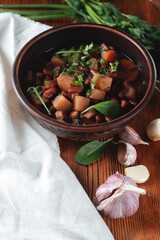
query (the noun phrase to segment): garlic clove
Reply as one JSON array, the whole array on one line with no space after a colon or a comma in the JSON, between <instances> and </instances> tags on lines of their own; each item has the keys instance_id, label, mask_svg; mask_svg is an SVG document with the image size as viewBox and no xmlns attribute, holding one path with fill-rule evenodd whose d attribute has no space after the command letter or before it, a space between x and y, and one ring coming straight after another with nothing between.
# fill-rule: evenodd
<instances>
[{"instance_id":1,"label":"garlic clove","mask_svg":"<svg viewBox=\"0 0 160 240\"><path fill-rule=\"evenodd\" d=\"M118 134L120 139L125 142L129 143L133 145L137 145L141 144L145 145L149 145L148 143L143 141L140 137L138 133L132 128L128 126L127 126Z\"/></svg>"},{"instance_id":2,"label":"garlic clove","mask_svg":"<svg viewBox=\"0 0 160 240\"><path fill-rule=\"evenodd\" d=\"M116 173L112 175L108 178L106 182L99 187L96 192L96 199L98 204L97 208L98 210L103 212L106 216L108 216L112 218L122 218L127 217L132 215L138 210L139 204L139 200L140 194L146 194L146 190L137 187L136 183L132 178L125 176L122 175L117 172ZM108 194L104 195L104 190ZM103 197L100 198L100 193Z\"/></svg>"},{"instance_id":3,"label":"garlic clove","mask_svg":"<svg viewBox=\"0 0 160 240\"><path fill-rule=\"evenodd\" d=\"M148 169L143 165L136 165L138 166L129 167L125 168L125 175L129 177L130 177L135 180L135 182L139 183L143 183L147 181L150 175Z\"/></svg>"},{"instance_id":4,"label":"garlic clove","mask_svg":"<svg viewBox=\"0 0 160 240\"><path fill-rule=\"evenodd\" d=\"M137 158L137 152L134 146L133 146L129 143L124 142L120 142L118 149L117 155L118 159L119 162L125 166L129 166L134 164Z\"/></svg>"},{"instance_id":5,"label":"garlic clove","mask_svg":"<svg viewBox=\"0 0 160 240\"><path fill-rule=\"evenodd\" d=\"M151 140L155 141L159 141L160 139L160 118L159 118L157 119L156 119L150 122L150 123L147 128L147 135Z\"/></svg>"}]
</instances>

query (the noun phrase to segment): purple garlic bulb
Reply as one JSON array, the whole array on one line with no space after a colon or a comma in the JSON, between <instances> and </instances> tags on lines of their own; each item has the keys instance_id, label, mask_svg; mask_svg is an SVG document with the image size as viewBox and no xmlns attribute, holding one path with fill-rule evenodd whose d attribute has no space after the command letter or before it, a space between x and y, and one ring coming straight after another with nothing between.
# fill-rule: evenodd
<instances>
[{"instance_id":1,"label":"purple garlic bulb","mask_svg":"<svg viewBox=\"0 0 160 240\"><path fill-rule=\"evenodd\" d=\"M107 216L111 218L122 218L130 216L134 214L138 210L139 206L139 200L140 194L146 194L146 190L137 187L136 183L132 178L125 176L122 175L117 172L116 173L110 176L105 183L98 187L98 188L96 192L96 197L95 199L98 204L97 209L102 212Z\"/></svg>"}]
</instances>

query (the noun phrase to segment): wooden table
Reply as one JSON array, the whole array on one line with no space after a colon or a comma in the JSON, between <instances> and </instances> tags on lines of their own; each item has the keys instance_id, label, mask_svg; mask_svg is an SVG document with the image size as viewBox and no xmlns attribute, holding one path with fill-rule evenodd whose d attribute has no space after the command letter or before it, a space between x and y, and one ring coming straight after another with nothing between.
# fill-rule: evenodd
<instances>
[{"instance_id":1,"label":"wooden table","mask_svg":"<svg viewBox=\"0 0 160 240\"><path fill-rule=\"evenodd\" d=\"M148 105L132 123L131 125L141 136L144 140L149 142L149 146L143 146L141 145L136 147L138 154L136 164L144 164L149 169L150 177L148 181L143 184L138 185L146 190L148 194L140 197L140 206L138 212L133 216L123 219L118 219L114 220L106 217L103 217L116 240L156 240L160 239L160 160L160 142L152 142L147 139L146 132L146 128L150 121L156 118L160 118L160 93L155 93ZM61 151L61 156L75 174L81 184L92 201L97 188L100 184L104 183L109 176L117 171L123 174L125 168L118 163L116 154L117 146L109 143L105 148L105 151L101 159L94 163L88 166L80 166L75 161L75 155L77 151L84 143L80 142L71 141L59 138L59 142ZM135 15L145 20L150 24L160 26L160 10L148 0L136 0L132 1L128 0L111 0L110 2L114 4L122 11L127 14ZM63 3L63 1L39 0L0 0L0 4L23 3ZM42 20L43 23L55 26L70 22L69 19L59 19L55 20ZM160 65L158 58L155 61L158 69Z\"/></svg>"}]
</instances>

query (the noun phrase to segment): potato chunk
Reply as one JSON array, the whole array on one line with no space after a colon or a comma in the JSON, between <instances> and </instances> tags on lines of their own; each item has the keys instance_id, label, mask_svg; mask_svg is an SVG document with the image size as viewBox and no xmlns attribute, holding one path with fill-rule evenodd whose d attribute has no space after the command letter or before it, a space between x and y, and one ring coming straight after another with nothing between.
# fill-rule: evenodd
<instances>
[{"instance_id":1,"label":"potato chunk","mask_svg":"<svg viewBox=\"0 0 160 240\"><path fill-rule=\"evenodd\" d=\"M65 74L60 74L57 78L57 82L60 89L63 90L68 91L68 89L69 89L74 85L74 81L73 77Z\"/></svg>"},{"instance_id":2,"label":"potato chunk","mask_svg":"<svg viewBox=\"0 0 160 240\"><path fill-rule=\"evenodd\" d=\"M92 89L90 90L90 94L89 98L97 100L104 100L104 99L106 92L98 89Z\"/></svg>"},{"instance_id":3,"label":"potato chunk","mask_svg":"<svg viewBox=\"0 0 160 240\"><path fill-rule=\"evenodd\" d=\"M56 110L68 111L72 109L73 106L71 102L66 98L62 95L58 95L52 102L52 103Z\"/></svg>"},{"instance_id":4,"label":"potato chunk","mask_svg":"<svg viewBox=\"0 0 160 240\"><path fill-rule=\"evenodd\" d=\"M91 99L81 96L75 96L73 102L73 110L79 111L79 112L83 111L89 106L90 100Z\"/></svg>"},{"instance_id":5,"label":"potato chunk","mask_svg":"<svg viewBox=\"0 0 160 240\"><path fill-rule=\"evenodd\" d=\"M95 74L91 80L91 82L94 86L95 88L105 91L110 91L111 86L112 82L112 78L98 73L96 74Z\"/></svg>"}]
</instances>

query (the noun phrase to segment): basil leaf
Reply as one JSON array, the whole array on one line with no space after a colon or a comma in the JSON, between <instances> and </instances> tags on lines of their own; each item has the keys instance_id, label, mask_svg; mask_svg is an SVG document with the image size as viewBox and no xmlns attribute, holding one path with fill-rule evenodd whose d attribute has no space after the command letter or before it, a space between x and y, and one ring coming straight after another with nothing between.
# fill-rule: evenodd
<instances>
[{"instance_id":1,"label":"basil leaf","mask_svg":"<svg viewBox=\"0 0 160 240\"><path fill-rule=\"evenodd\" d=\"M86 109L82 112L82 114L89 110L93 108L100 112L102 114L109 116L114 119L115 118L116 118L121 115L122 115L122 110L121 106L117 103L113 101L104 101L106 102L101 102L97 104L91 106Z\"/></svg>"},{"instance_id":2,"label":"basil leaf","mask_svg":"<svg viewBox=\"0 0 160 240\"><path fill-rule=\"evenodd\" d=\"M113 139L114 138L111 138L103 142L101 142L96 140L88 143L81 147L76 154L76 160L79 164L83 165L87 165L94 162L100 158L102 156L104 148L104 145Z\"/></svg>"}]
</instances>

